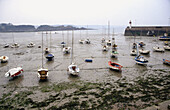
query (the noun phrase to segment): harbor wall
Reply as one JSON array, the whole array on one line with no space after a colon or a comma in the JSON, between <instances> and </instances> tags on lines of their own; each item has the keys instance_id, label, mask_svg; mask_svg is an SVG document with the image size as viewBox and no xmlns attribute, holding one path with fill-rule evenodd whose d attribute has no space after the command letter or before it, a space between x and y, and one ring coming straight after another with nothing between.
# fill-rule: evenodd
<instances>
[{"instance_id":1,"label":"harbor wall","mask_svg":"<svg viewBox=\"0 0 170 110\"><path fill-rule=\"evenodd\" d=\"M132 26L130 29L129 26L127 26L126 30L125 28L124 36L163 36L165 32L166 33L168 34L169 37L170 35L170 26Z\"/></svg>"}]
</instances>

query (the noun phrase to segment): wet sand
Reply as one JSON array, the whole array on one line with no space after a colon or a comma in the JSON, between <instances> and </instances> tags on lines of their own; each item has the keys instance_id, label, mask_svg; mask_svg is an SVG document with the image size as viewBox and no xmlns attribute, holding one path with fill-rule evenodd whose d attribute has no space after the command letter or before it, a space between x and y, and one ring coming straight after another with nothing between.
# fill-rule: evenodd
<instances>
[{"instance_id":1,"label":"wet sand","mask_svg":"<svg viewBox=\"0 0 170 110\"><path fill-rule=\"evenodd\" d=\"M170 59L170 51L166 51L163 53L153 52L152 46L158 45L163 47L163 41L157 41L157 37L147 37L143 36L139 37L136 37L136 42L142 41L146 44L145 49L150 50L150 55L144 55L149 61L148 65L146 66L137 65L134 60L135 56L130 56L130 52L134 39L132 36L126 37L121 34L115 34L116 43L118 46L118 59L114 59L110 58L111 49L107 52L102 52L102 46L101 41L102 37L108 39L108 36L102 36L101 32L95 30L91 30L88 37L90 38L91 44L79 44L78 41L80 39L80 34L78 30L74 32L74 60L79 67L80 71L79 77L73 77L69 76L67 72L67 68L70 63L71 59L70 60L70 55L63 55L62 48L60 44L63 40L61 32L57 32L56 35L53 31L52 36L51 47L51 51L54 55L54 61L48 62L44 56L44 67L49 69L49 77L47 82L39 82L37 75L37 71L41 66L42 59L41 52L41 48L38 48L39 45L41 45L41 33L13 33L15 42L20 44L20 48L3 48L3 41L8 42L6 43L13 44L13 38L11 33L0 33L1 42L0 47L0 55L5 55L9 57L9 62L6 64L0 64L0 90L1 98L4 93L8 93L10 91L9 88L15 88L17 87L16 91L18 91L18 88L25 88L29 90L28 88L49 86L53 84L69 83L82 82L99 83L105 83L109 82L110 83L118 80L124 78L130 82L141 76L145 76L147 74L155 74L154 70L164 70L166 74L170 75L169 70L169 66L163 64L161 59L165 58ZM17 66L23 66L24 72L22 76L10 81L3 76L10 69ZM117 62L123 66L122 72L117 72L109 70L108 65L109 60ZM68 39L65 31L64 41L71 47L71 39L72 33L69 34L69 38ZM48 35L48 46L50 46L50 39L49 34L44 34L44 47L47 47L47 41L46 39ZM27 48L26 45L31 42L37 44L32 48ZM93 62L89 63L85 62L85 58L89 58L93 58ZM81 37L83 39L87 39L85 30ZM22 55L19 53L25 53Z\"/></svg>"}]
</instances>

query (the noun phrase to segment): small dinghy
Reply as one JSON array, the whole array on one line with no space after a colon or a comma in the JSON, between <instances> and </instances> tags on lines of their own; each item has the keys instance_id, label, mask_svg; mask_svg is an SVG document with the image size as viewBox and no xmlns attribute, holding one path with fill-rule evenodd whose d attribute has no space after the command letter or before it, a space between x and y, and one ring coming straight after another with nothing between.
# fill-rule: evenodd
<instances>
[{"instance_id":1,"label":"small dinghy","mask_svg":"<svg viewBox=\"0 0 170 110\"><path fill-rule=\"evenodd\" d=\"M102 38L101 42L104 43L105 42L105 38Z\"/></svg>"},{"instance_id":2,"label":"small dinghy","mask_svg":"<svg viewBox=\"0 0 170 110\"><path fill-rule=\"evenodd\" d=\"M107 46L111 46L112 43L111 40L107 40L109 41L106 41Z\"/></svg>"},{"instance_id":3,"label":"small dinghy","mask_svg":"<svg viewBox=\"0 0 170 110\"><path fill-rule=\"evenodd\" d=\"M133 49L130 54L132 56L136 56L137 54L137 53L136 49Z\"/></svg>"},{"instance_id":4,"label":"small dinghy","mask_svg":"<svg viewBox=\"0 0 170 110\"><path fill-rule=\"evenodd\" d=\"M80 45L81 44L84 44L84 40L79 40Z\"/></svg>"},{"instance_id":5,"label":"small dinghy","mask_svg":"<svg viewBox=\"0 0 170 110\"><path fill-rule=\"evenodd\" d=\"M106 45L103 46L103 51L108 51L108 46Z\"/></svg>"},{"instance_id":6,"label":"small dinghy","mask_svg":"<svg viewBox=\"0 0 170 110\"><path fill-rule=\"evenodd\" d=\"M85 59L85 62L92 62L93 61L92 58L89 58Z\"/></svg>"},{"instance_id":7,"label":"small dinghy","mask_svg":"<svg viewBox=\"0 0 170 110\"><path fill-rule=\"evenodd\" d=\"M45 48L45 54L48 54L49 52L49 48Z\"/></svg>"},{"instance_id":8,"label":"small dinghy","mask_svg":"<svg viewBox=\"0 0 170 110\"><path fill-rule=\"evenodd\" d=\"M65 54L69 54L71 49L71 47L64 47L63 50L64 55Z\"/></svg>"},{"instance_id":9,"label":"small dinghy","mask_svg":"<svg viewBox=\"0 0 170 110\"><path fill-rule=\"evenodd\" d=\"M90 44L90 40L88 39L86 39L85 42L86 44Z\"/></svg>"},{"instance_id":10,"label":"small dinghy","mask_svg":"<svg viewBox=\"0 0 170 110\"><path fill-rule=\"evenodd\" d=\"M49 54L45 57L49 60L47 61L52 61L54 57L54 55L50 53L51 54Z\"/></svg>"},{"instance_id":11,"label":"small dinghy","mask_svg":"<svg viewBox=\"0 0 170 110\"><path fill-rule=\"evenodd\" d=\"M145 54L146 55L150 53L150 52L151 51L142 49L140 50L139 51L140 54Z\"/></svg>"},{"instance_id":12,"label":"small dinghy","mask_svg":"<svg viewBox=\"0 0 170 110\"><path fill-rule=\"evenodd\" d=\"M76 66L73 62L72 64L68 66L68 70L70 74L70 75L77 76L79 75L80 70L77 65Z\"/></svg>"},{"instance_id":13,"label":"small dinghy","mask_svg":"<svg viewBox=\"0 0 170 110\"><path fill-rule=\"evenodd\" d=\"M29 48L31 48L35 46L35 44L31 42L26 46Z\"/></svg>"},{"instance_id":14,"label":"small dinghy","mask_svg":"<svg viewBox=\"0 0 170 110\"><path fill-rule=\"evenodd\" d=\"M170 60L163 59L163 64L170 65Z\"/></svg>"},{"instance_id":15,"label":"small dinghy","mask_svg":"<svg viewBox=\"0 0 170 110\"><path fill-rule=\"evenodd\" d=\"M153 46L153 50L156 52L164 52L164 48L161 48L158 46L154 47Z\"/></svg>"},{"instance_id":16,"label":"small dinghy","mask_svg":"<svg viewBox=\"0 0 170 110\"><path fill-rule=\"evenodd\" d=\"M170 50L170 45L167 45L165 46L164 47L165 50Z\"/></svg>"},{"instance_id":17,"label":"small dinghy","mask_svg":"<svg viewBox=\"0 0 170 110\"><path fill-rule=\"evenodd\" d=\"M112 50L111 54L111 58L119 58L117 56L118 52L113 50Z\"/></svg>"},{"instance_id":18,"label":"small dinghy","mask_svg":"<svg viewBox=\"0 0 170 110\"><path fill-rule=\"evenodd\" d=\"M18 68L14 68L10 69L6 74L5 72L5 77L13 78L17 76L21 75L21 74L23 71L24 70L20 67L16 67Z\"/></svg>"},{"instance_id":19,"label":"small dinghy","mask_svg":"<svg viewBox=\"0 0 170 110\"><path fill-rule=\"evenodd\" d=\"M114 62L109 61L108 64L109 64L109 68L113 70L120 71L122 70L120 69L124 66L121 66L121 65Z\"/></svg>"},{"instance_id":20,"label":"small dinghy","mask_svg":"<svg viewBox=\"0 0 170 110\"><path fill-rule=\"evenodd\" d=\"M20 45L17 43L13 43L15 44L11 45L11 48L18 48Z\"/></svg>"},{"instance_id":21,"label":"small dinghy","mask_svg":"<svg viewBox=\"0 0 170 110\"><path fill-rule=\"evenodd\" d=\"M140 47L146 46L145 45L142 40L139 44Z\"/></svg>"},{"instance_id":22,"label":"small dinghy","mask_svg":"<svg viewBox=\"0 0 170 110\"><path fill-rule=\"evenodd\" d=\"M48 69L41 68L39 69L38 70L38 78L41 80L47 80L48 78Z\"/></svg>"},{"instance_id":23,"label":"small dinghy","mask_svg":"<svg viewBox=\"0 0 170 110\"><path fill-rule=\"evenodd\" d=\"M148 63L148 60L144 59L144 57L139 55L136 57L135 56L135 60L137 64L139 64L144 65Z\"/></svg>"},{"instance_id":24,"label":"small dinghy","mask_svg":"<svg viewBox=\"0 0 170 110\"><path fill-rule=\"evenodd\" d=\"M10 59L6 56L1 56L0 59L1 63L5 63L9 61L7 60Z\"/></svg>"},{"instance_id":25,"label":"small dinghy","mask_svg":"<svg viewBox=\"0 0 170 110\"><path fill-rule=\"evenodd\" d=\"M8 48L9 46L9 44L5 44L4 47L4 48Z\"/></svg>"}]
</instances>

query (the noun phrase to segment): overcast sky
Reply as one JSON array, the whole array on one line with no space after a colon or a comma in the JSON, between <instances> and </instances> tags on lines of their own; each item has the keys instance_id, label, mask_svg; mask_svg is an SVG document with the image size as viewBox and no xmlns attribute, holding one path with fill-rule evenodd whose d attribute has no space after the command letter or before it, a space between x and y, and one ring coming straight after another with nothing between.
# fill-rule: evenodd
<instances>
[{"instance_id":1,"label":"overcast sky","mask_svg":"<svg viewBox=\"0 0 170 110\"><path fill-rule=\"evenodd\" d=\"M129 20L132 20L132 25L170 25L170 0L0 0L0 23L7 23L9 22L15 24L33 24L37 25L44 24L61 24L84 25L107 25L108 20L110 21L111 25L128 25Z\"/></svg>"}]
</instances>

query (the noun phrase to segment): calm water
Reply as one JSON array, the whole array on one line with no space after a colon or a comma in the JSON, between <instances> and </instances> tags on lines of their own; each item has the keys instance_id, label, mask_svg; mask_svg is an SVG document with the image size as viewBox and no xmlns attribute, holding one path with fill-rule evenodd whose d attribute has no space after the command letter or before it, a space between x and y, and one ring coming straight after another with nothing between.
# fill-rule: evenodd
<instances>
[{"instance_id":1,"label":"calm water","mask_svg":"<svg viewBox=\"0 0 170 110\"><path fill-rule=\"evenodd\" d=\"M110 80L116 80L122 77L126 77L130 79L133 79L144 74L151 74L151 69L169 69L169 66L163 65L161 60L164 58L170 59L170 52L166 51L162 53L153 52L152 47L156 45L164 46L162 41L157 41L157 37L148 37L142 36L136 37L136 42L143 41L146 43L145 49L147 49L151 51L150 55L144 57L149 60L148 66L143 66L135 64L134 56L130 56L130 53L134 39L132 36L126 37L122 34L124 29L115 29L115 37L116 43L118 47L117 51L119 52L118 59L114 59L110 58L111 49L107 52L102 52L102 46L101 41L102 37L109 39L107 35L105 35L108 31L104 31L100 28L99 30L92 30L88 31L88 37L92 44L79 44L78 39L87 39L87 31L80 31L74 31L74 60L80 69L79 77L70 77L67 72L67 68L70 63L71 59L70 60L70 55L64 55L60 43L63 41L62 32L52 32L51 37L51 51L54 55L54 61L48 62L45 57L43 58L44 64L43 62L44 67L49 69L49 80L45 84L52 83L56 83L72 81L78 80L96 82L104 82ZM0 56L5 55L9 57L9 62L6 64L0 64L0 85L10 84L16 86L16 85L21 86L34 86L41 85L37 77L37 70L41 67L42 57L42 49L37 47L42 43L42 34L39 32L25 32L23 33L0 33L0 37L1 41L0 46ZM23 76L17 78L17 79L10 81L3 76L11 68L18 67L16 66L22 66L24 70ZM123 65L122 72L115 72L108 69L108 61L111 60L120 64ZM2 48L5 43L13 44L13 40L21 45L19 48ZM72 32L70 31L68 37L66 32L64 32L64 40L67 44L67 45L71 47L71 40ZM44 34L44 47L50 46L50 34ZM26 47L29 42L33 42L37 45L31 49ZM84 60L87 58L93 58L93 63L86 63ZM15 55L20 52L24 53L24 55Z\"/></svg>"}]
</instances>

